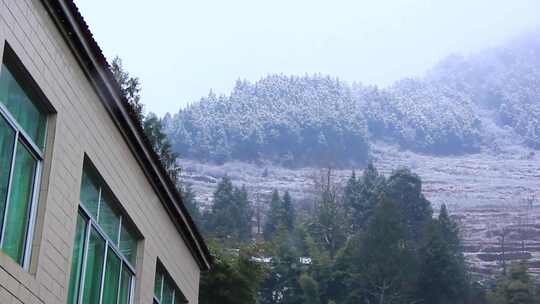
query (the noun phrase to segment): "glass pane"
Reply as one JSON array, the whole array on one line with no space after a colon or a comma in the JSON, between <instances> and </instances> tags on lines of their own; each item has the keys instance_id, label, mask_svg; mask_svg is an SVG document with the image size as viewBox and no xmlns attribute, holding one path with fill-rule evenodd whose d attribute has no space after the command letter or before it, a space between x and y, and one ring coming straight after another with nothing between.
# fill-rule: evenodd
<instances>
[{"instance_id":1,"label":"glass pane","mask_svg":"<svg viewBox=\"0 0 540 304\"><path fill-rule=\"evenodd\" d=\"M43 148L45 139L46 117L44 114L29 97L21 85L21 84L16 81L12 74L6 66L2 64L2 69L0 73L0 100L19 124L31 138L39 147Z\"/></svg>"},{"instance_id":2,"label":"glass pane","mask_svg":"<svg viewBox=\"0 0 540 304\"><path fill-rule=\"evenodd\" d=\"M3 249L7 254L21 264L24 252L24 247L27 231L32 195L35 171L37 166L37 162L23 144L18 142L16 152L16 157L8 209L5 221L5 229Z\"/></svg>"},{"instance_id":3,"label":"glass pane","mask_svg":"<svg viewBox=\"0 0 540 304\"><path fill-rule=\"evenodd\" d=\"M163 293L163 297L161 303L162 304L174 304L173 302L173 298L174 288L171 284L170 280L166 279L164 280Z\"/></svg>"},{"instance_id":4,"label":"glass pane","mask_svg":"<svg viewBox=\"0 0 540 304\"><path fill-rule=\"evenodd\" d=\"M124 256L125 256L133 267L136 263L137 239L129 229L129 225L122 225L120 241L120 247L119 245L120 250Z\"/></svg>"},{"instance_id":5,"label":"glass pane","mask_svg":"<svg viewBox=\"0 0 540 304\"><path fill-rule=\"evenodd\" d=\"M103 299L102 303L113 304L117 304L121 266L121 262L118 256L109 248L107 256L107 260L106 267L104 283L103 288Z\"/></svg>"},{"instance_id":6,"label":"glass pane","mask_svg":"<svg viewBox=\"0 0 540 304\"><path fill-rule=\"evenodd\" d=\"M120 216L111 206L113 202L110 195L106 192L102 190L102 194L99 213L99 219L98 221L99 225L111 240L117 245L120 222Z\"/></svg>"},{"instance_id":7,"label":"glass pane","mask_svg":"<svg viewBox=\"0 0 540 304\"><path fill-rule=\"evenodd\" d=\"M76 226L76 230L73 253L69 286L68 295L68 304L76 304L79 292L79 284L81 276L82 266L82 262L84 250L84 246L86 231L86 221L83 216L79 213L77 220Z\"/></svg>"},{"instance_id":8,"label":"glass pane","mask_svg":"<svg viewBox=\"0 0 540 304\"><path fill-rule=\"evenodd\" d=\"M131 285L132 276L131 274L125 265L122 268L121 284L119 296L119 300L118 304L129 304L130 291Z\"/></svg>"},{"instance_id":9,"label":"glass pane","mask_svg":"<svg viewBox=\"0 0 540 304\"><path fill-rule=\"evenodd\" d=\"M156 270L155 280L154 291L154 295L157 299L161 301L161 294L163 279L163 274L158 270L157 272Z\"/></svg>"},{"instance_id":10,"label":"glass pane","mask_svg":"<svg viewBox=\"0 0 540 304\"><path fill-rule=\"evenodd\" d=\"M13 147L15 139L15 133L13 129L12 130L3 117L0 116L0 228L2 225L8 189L9 177L11 165L13 151Z\"/></svg>"},{"instance_id":11,"label":"glass pane","mask_svg":"<svg viewBox=\"0 0 540 304\"><path fill-rule=\"evenodd\" d=\"M83 296L83 304L98 304L100 295L100 287L102 272L105 250L105 242L94 229L92 229L88 246L84 283Z\"/></svg>"},{"instance_id":12,"label":"glass pane","mask_svg":"<svg viewBox=\"0 0 540 304\"><path fill-rule=\"evenodd\" d=\"M94 218L97 218L97 214L99 198L99 188L92 175L88 173L88 170L84 169L82 180L81 190L80 197L81 204L87 209Z\"/></svg>"}]
</instances>

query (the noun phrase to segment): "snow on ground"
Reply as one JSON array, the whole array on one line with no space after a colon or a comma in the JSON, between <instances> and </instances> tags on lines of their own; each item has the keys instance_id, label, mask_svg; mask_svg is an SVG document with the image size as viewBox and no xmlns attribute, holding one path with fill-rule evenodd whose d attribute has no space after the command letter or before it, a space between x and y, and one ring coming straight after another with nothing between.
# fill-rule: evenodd
<instances>
[{"instance_id":1,"label":"snow on ground","mask_svg":"<svg viewBox=\"0 0 540 304\"><path fill-rule=\"evenodd\" d=\"M372 155L376 167L386 175L398 167L408 167L421 176L425 195L433 204L436 210L441 203L446 203L450 211L460 222L467 256L476 273L491 273L495 266L501 265L502 255L501 235L505 233L505 259L514 259L532 257L531 262L533 270L540 273L540 212L537 205L540 200L533 200L530 206L531 197L540 199L540 156L505 137L495 154L492 150L480 153L455 156L439 157L400 150L397 146L377 142L372 148ZM245 185L250 193L255 204L264 204L274 188L280 191L289 190L298 205L310 203L313 193L315 177L320 174L321 169L313 168L290 169L281 167L249 164L240 162L231 162L220 165L207 164L189 160L180 160L179 164L183 167L183 179L191 183L203 208L208 208L211 204L212 193L219 179L227 174L237 186ZM354 168L334 170L335 179L344 183ZM500 139L509 134L504 134L504 129L494 135Z\"/></svg>"}]
</instances>

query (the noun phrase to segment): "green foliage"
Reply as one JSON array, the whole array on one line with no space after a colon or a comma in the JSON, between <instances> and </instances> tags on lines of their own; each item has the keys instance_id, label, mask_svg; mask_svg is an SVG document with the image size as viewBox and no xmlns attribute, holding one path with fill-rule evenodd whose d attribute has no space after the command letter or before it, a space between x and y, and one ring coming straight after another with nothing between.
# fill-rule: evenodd
<instances>
[{"instance_id":1,"label":"green foliage","mask_svg":"<svg viewBox=\"0 0 540 304\"><path fill-rule=\"evenodd\" d=\"M164 127L161 119L159 119L154 113L150 113L143 119L143 129L152 147L159 157L162 164L175 184L178 184L178 178L180 171L180 167L176 164L176 160L179 156L177 153L172 151L170 143L164 131Z\"/></svg>"},{"instance_id":2,"label":"green foliage","mask_svg":"<svg viewBox=\"0 0 540 304\"><path fill-rule=\"evenodd\" d=\"M263 234L265 240L271 240L278 229L282 226L286 228L289 232L293 231L294 227L295 217L295 212L291 196L287 190L281 199L277 190L274 190L269 204L270 206L266 222L264 227Z\"/></svg>"},{"instance_id":3,"label":"green foliage","mask_svg":"<svg viewBox=\"0 0 540 304\"><path fill-rule=\"evenodd\" d=\"M199 303L204 304L213 304L217 303L224 304L256 304L257 291L266 271L264 267L252 260L252 256L256 253L256 246L246 247L241 248L238 254L221 249L214 243L211 249L214 260L214 266L212 271L202 274L200 284L199 299Z\"/></svg>"},{"instance_id":4,"label":"green foliage","mask_svg":"<svg viewBox=\"0 0 540 304\"><path fill-rule=\"evenodd\" d=\"M295 224L296 217L296 213L290 193L286 190L282 198L283 210L283 223L287 230L292 231L293 231Z\"/></svg>"},{"instance_id":5,"label":"green foliage","mask_svg":"<svg viewBox=\"0 0 540 304\"><path fill-rule=\"evenodd\" d=\"M263 233L265 240L270 240L274 235L279 226L280 222L282 219L283 212L282 207L282 202L280 198L277 190L274 190L271 199L270 204L270 208L264 228Z\"/></svg>"},{"instance_id":6,"label":"green foliage","mask_svg":"<svg viewBox=\"0 0 540 304\"><path fill-rule=\"evenodd\" d=\"M144 106L141 102L140 99L141 86L139 78L130 76L129 72L124 69L122 61L120 57L116 56L112 61L110 67L112 72L120 87L121 92L123 96L127 101L136 115L138 121L142 123L144 119Z\"/></svg>"},{"instance_id":7,"label":"green foliage","mask_svg":"<svg viewBox=\"0 0 540 304\"><path fill-rule=\"evenodd\" d=\"M459 239L457 227L453 221L449 218L445 205L442 205L438 219L431 220L426 226L422 242L419 249L419 253L421 262L418 295L427 303L440 304L451 303L465 303L470 293L469 280L465 270L465 262Z\"/></svg>"},{"instance_id":8,"label":"green foliage","mask_svg":"<svg viewBox=\"0 0 540 304\"><path fill-rule=\"evenodd\" d=\"M421 234L425 225L432 216L432 210L431 203L426 199L422 193L422 183L420 177L409 170L404 168L394 171L387 180L385 188L385 194L388 199L397 203L399 208L403 213L403 217L407 230L407 238L415 243L419 242Z\"/></svg>"},{"instance_id":9,"label":"green foliage","mask_svg":"<svg viewBox=\"0 0 540 304\"><path fill-rule=\"evenodd\" d=\"M300 286L304 294L305 299L304 303L309 304L307 303L314 304L318 304L320 303L319 288L318 283L310 276L309 275L304 273L300 276L299 281Z\"/></svg>"},{"instance_id":10,"label":"green foliage","mask_svg":"<svg viewBox=\"0 0 540 304\"><path fill-rule=\"evenodd\" d=\"M377 203L378 198L384 186L385 181L383 176L379 175L377 170L371 162L364 171L362 177L357 179L354 171L346 185L344 191L344 203L351 214L351 222L353 230L358 231L365 228L365 227L372 215Z\"/></svg>"},{"instance_id":11,"label":"green foliage","mask_svg":"<svg viewBox=\"0 0 540 304\"><path fill-rule=\"evenodd\" d=\"M540 298L537 296L534 283L528 272L528 268L525 260L520 262L516 262L512 264L507 275L499 277L495 290L488 293L488 298L491 304L531 304L540 302Z\"/></svg>"},{"instance_id":12,"label":"green foliage","mask_svg":"<svg viewBox=\"0 0 540 304\"><path fill-rule=\"evenodd\" d=\"M180 192L182 196L183 202L189 213L197 225L199 227L203 227L202 216L195 197L195 194L192 188L191 184L182 184L179 188Z\"/></svg>"},{"instance_id":13,"label":"green foliage","mask_svg":"<svg viewBox=\"0 0 540 304\"><path fill-rule=\"evenodd\" d=\"M331 170L325 171L316 182L316 196L311 213L297 220L290 195L286 192L281 198L277 190L273 192L265 226L266 247L264 251L252 255L260 265L268 270L257 290L257 304L308 304L341 303L348 304L365 303L398 304L422 303L439 304L482 304L482 292L472 288L468 277L457 225L449 216L446 206L442 206L438 219L432 218L431 203L423 196L420 178L406 169L396 170L387 180L370 164L359 179L353 174L344 188L334 182ZM249 234L251 213L246 190L234 187L229 178L224 177L214 193L214 204L210 213L205 214L208 234L218 237L220 244L226 248L244 242L250 242ZM521 281L510 284L504 289L509 298L522 300L527 298ZM216 281L212 295L224 292ZM253 303L248 300L237 300L237 303ZM225 289L228 283L223 277Z\"/></svg>"},{"instance_id":14,"label":"green foliage","mask_svg":"<svg viewBox=\"0 0 540 304\"><path fill-rule=\"evenodd\" d=\"M340 199L337 186L332 182L332 173L329 168L321 177L317 187L319 194L315 206L315 211L309 224L309 231L316 243L322 248L328 252L331 257L334 257L337 252L344 244L346 240L349 224L346 212Z\"/></svg>"},{"instance_id":15,"label":"green foliage","mask_svg":"<svg viewBox=\"0 0 540 304\"><path fill-rule=\"evenodd\" d=\"M275 236L271 242L271 247L269 253L271 257L270 267L271 271L265 279L261 287L259 298L259 304L272 304L276 303L285 304L303 304L303 292L298 279L305 267L300 262L300 252L296 241L293 236L286 230L284 226L280 226Z\"/></svg>"},{"instance_id":16,"label":"green foliage","mask_svg":"<svg viewBox=\"0 0 540 304\"><path fill-rule=\"evenodd\" d=\"M213 204L212 209L208 217L206 230L212 235L223 240L242 241L246 241L250 240L251 234L251 219L252 213L251 204L248 198L247 190L244 187L240 188L234 187L230 179L226 175L218 185L213 197Z\"/></svg>"},{"instance_id":17,"label":"green foliage","mask_svg":"<svg viewBox=\"0 0 540 304\"><path fill-rule=\"evenodd\" d=\"M176 160L178 156L177 152L172 151L172 147L169 139L165 133L163 123L161 119L157 117L154 113L144 114L144 106L140 100L141 85L139 79L130 75L123 67L122 61L119 57L115 57L111 63L111 70L120 87L121 93L128 103L137 120L137 123L141 125L144 133L154 151L158 156L162 165L174 183L178 186L180 169L176 164Z\"/></svg>"},{"instance_id":18,"label":"green foliage","mask_svg":"<svg viewBox=\"0 0 540 304\"><path fill-rule=\"evenodd\" d=\"M410 299L417 273L417 262L415 258L413 249L407 238L406 222L396 203L383 198L376 209L373 220L369 225L363 238L357 261L360 265L359 274L360 284L356 287L361 290L365 301L371 303L406 303Z\"/></svg>"}]
</instances>

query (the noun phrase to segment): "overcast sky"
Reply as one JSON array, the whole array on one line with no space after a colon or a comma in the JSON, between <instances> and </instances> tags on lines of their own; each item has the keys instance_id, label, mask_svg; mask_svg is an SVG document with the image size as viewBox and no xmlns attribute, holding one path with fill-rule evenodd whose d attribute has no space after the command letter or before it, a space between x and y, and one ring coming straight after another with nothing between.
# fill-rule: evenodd
<instances>
[{"instance_id":1,"label":"overcast sky","mask_svg":"<svg viewBox=\"0 0 540 304\"><path fill-rule=\"evenodd\" d=\"M452 53L466 54L501 43L519 33L537 28L540 23L540 0L534 0L273 0L261 1L255 0L75 0L106 56L110 59L119 54L128 71L141 79L143 87L143 101L149 110L162 115L167 112L177 112L180 107L197 100L212 89L217 93L229 93L237 78L255 81L270 73L300 74L311 73L331 74L349 82L355 81L385 86L402 77L420 75L445 56Z\"/></svg>"}]
</instances>

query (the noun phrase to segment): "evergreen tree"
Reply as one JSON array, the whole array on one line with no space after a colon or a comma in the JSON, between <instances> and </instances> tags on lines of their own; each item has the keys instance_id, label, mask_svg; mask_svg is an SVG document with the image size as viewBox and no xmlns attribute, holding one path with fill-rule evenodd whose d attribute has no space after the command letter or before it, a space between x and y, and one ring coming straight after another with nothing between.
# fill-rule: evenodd
<instances>
[{"instance_id":1,"label":"evergreen tree","mask_svg":"<svg viewBox=\"0 0 540 304\"><path fill-rule=\"evenodd\" d=\"M179 189L181 193L184 205L195 222L198 227L203 227L202 219L202 215L197 202L195 198L195 194L192 188L192 184L183 184Z\"/></svg>"},{"instance_id":2,"label":"evergreen tree","mask_svg":"<svg viewBox=\"0 0 540 304\"><path fill-rule=\"evenodd\" d=\"M212 234L221 239L230 239L238 241L244 241L249 239L251 235L251 220L252 212L246 188L245 187L239 188L234 187L230 179L226 175L218 185L213 197L213 204L208 223L207 231Z\"/></svg>"},{"instance_id":3,"label":"evergreen tree","mask_svg":"<svg viewBox=\"0 0 540 304\"><path fill-rule=\"evenodd\" d=\"M279 227L281 220L282 222L283 209L282 202L280 198L277 190L274 190L270 202L270 207L264 228L263 232L264 240L268 240L272 239L275 233Z\"/></svg>"},{"instance_id":4,"label":"evergreen tree","mask_svg":"<svg viewBox=\"0 0 540 304\"><path fill-rule=\"evenodd\" d=\"M162 164L173 181L178 184L180 169L176 162L178 155L177 153L172 151L169 140L164 132L164 127L162 121L153 113L149 113L143 120L143 129L153 149L158 155Z\"/></svg>"},{"instance_id":5,"label":"evergreen tree","mask_svg":"<svg viewBox=\"0 0 540 304\"><path fill-rule=\"evenodd\" d=\"M338 196L338 190L332 181L332 174L329 168L321 178L320 184L318 186L319 197L317 199L315 207L315 211L310 222L309 227L310 233L315 241L317 243L328 252L332 259L337 252L344 244L347 238L348 226L348 221L345 210Z\"/></svg>"},{"instance_id":6,"label":"evergreen tree","mask_svg":"<svg viewBox=\"0 0 540 304\"><path fill-rule=\"evenodd\" d=\"M448 216L443 206L438 220L432 220L427 224L419 251L420 259L420 274L418 286L419 291L418 295L425 303L442 304L453 303L457 304L466 302L469 292L468 279L466 273L464 257L461 251L461 247L454 242L459 241L455 229L451 234L447 234L449 225L453 225Z\"/></svg>"},{"instance_id":7,"label":"evergreen tree","mask_svg":"<svg viewBox=\"0 0 540 304\"><path fill-rule=\"evenodd\" d=\"M300 285L299 278L301 274L304 270L304 266L300 263L300 253L293 236L289 233L284 226L280 226L271 242L271 248L270 252L271 256L270 267L271 271L262 284L259 297L259 304L304 304L304 293Z\"/></svg>"},{"instance_id":8,"label":"evergreen tree","mask_svg":"<svg viewBox=\"0 0 540 304\"><path fill-rule=\"evenodd\" d=\"M294 230L294 227L296 219L296 211L295 211L291 196L289 193L289 191L285 191L285 194L283 194L282 203L283 201L283 223L287 229L287 230L292 231Z\"/></svg>"},{"instance_id":9,"label":"evergreen tree","mask_svg":"<svg viewBox=\"0 0 540 304\"><path fill-rule=\"evenodd\" d=\"M362 177L357 179L354 172L350 179L348 181L344 193L344 198L345 204L349 209L351 213L352 230L359 231L365 228L374 211L379 196L384 187L384 178L380 176L377 170L372 163L369 163L363 173Z\"/></svg>"},{"instance_id":10,"label":"evergreen tree","mask_svg":"<svg viewBox=\"0 0 540 304\"><path fill-rule=\"evenodd\" d=\"M113 74L120 87L121 92L123 96L131 107L137 118L139 123L142 124L144 117L144 105L140 102L141 97L140 94L141 90L141 86L139 78L133 77L124 69L122 61L120 57L116 56L112 61L110 67Z\"/></svg>"},{"instance_id":11,"label":"evergreen tree","mask_svg":"<svg viewBox=\"0 0 540 304\"><path fill-rule=\"evenodd\" d=\"M266 271L264 267L252 260L253 253L251 248L241 248L238 255L231 254L214 244L211 249L214 260L212 271L202 274L200 284L199 303L204 304L213 304L217 303L224 304L255 304L258 289Z\"/></svg>"},{"instance_id":12,"label":"evergreen tree","mask_svg":"<svg viewBox=\"0 0 540 304\"><path fill-rule=\"evenodd\" d=\"M425 228L425 226L432 217L433 212L430 202L426 199L422 193L422 183L420 177L412 172L407 168L395 170L388 179L385 188L385 194L387 198L397 203L403 215L408 233L408 239L418 243L422 232Z\"/></svg>"},{"instance_id":13,"label":"evergreen tree","mask_svg":"<svg viewBox=\"0 0 540 304\"><path fill-rule=\"evenodd\" d=\"M317 281L315 281L312 277L305 273L300 276L299 281L300 286L304 294L304 304L320 304L319 287Z\"/></svg>"},{"instance_id":14,"label":"evergreen tree","mask_svg":"<svg viewBox=\"0 0 540 304\"><path fill-rule=\"evenodd\" d=\"M252 207L248 197L248 193L246 188L244 185L240 188L235 187L233 193L234 213L234 217L228 220L236 221L237 231L237 236L239 240L246 241L251 239L252 231L252 226L251 224L253 213Z\"/></svg>"},{"instance_id":15,"label":"evergreen tree","mask_svg":"<svg viewBox=\"0 0 540 304\"><path fill-rule=\"evenodd\" d=\"M169 139L165 133L165 129L161 119L159 119L154 113L144 114L144 106L140 100L141 85L139 79L130 75L124 68L122 64L122 60L118 56L113 59L110 68L120 88L122 94L133 112L138 124L142 126L144 133L152 148L159 158L162 165L174 183L178 186L179 180L180 167L175 163L178 156L177 152L172 151L172 146Z\"/></svg>"},{"instance_id":16,"label":"evergreen tree","mask_svg":"<svg viewBox=\"0 0 540 304\"><path fill-rule=\"evenodd\" d=\"M407 238L406 222L396 203L383 197L375 211L373 219L368 226L366 234L363 238L359 256L357 261L360 265L359 278L359 288L364 303L409 303L413 296L413 288L417 273L416 261L413 248Z\"/></svg>"}]
</instances>

